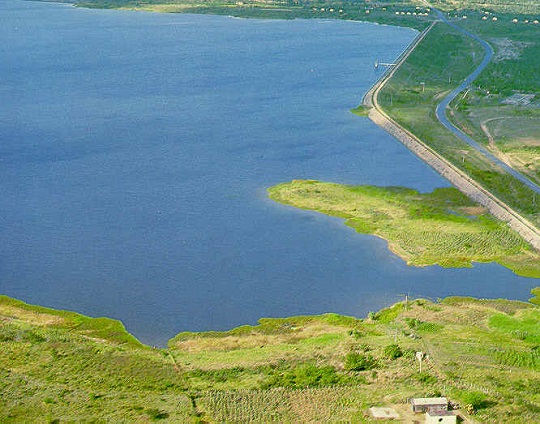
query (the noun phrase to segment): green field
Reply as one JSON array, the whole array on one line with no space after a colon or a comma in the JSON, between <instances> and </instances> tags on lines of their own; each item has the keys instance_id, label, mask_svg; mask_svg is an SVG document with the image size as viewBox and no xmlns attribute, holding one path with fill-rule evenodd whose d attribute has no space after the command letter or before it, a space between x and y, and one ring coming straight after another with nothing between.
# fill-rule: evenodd
<instances>
[{"instance_id":1,"label":"green field","mask_svg":"<svg viewBox=\"0 0 540 424\"><path fill-rule=\"evenodd\" d=\"M487 1L483 0L434 0L430 2L435 7L449 11L469 10L480 11L492 11L498 13L534 14L539 15L540 13L540 4L535 0L521 0L517 1L509 0L491 0Z\"/></svg>"},{"instance_id":2,"label":"green field","mask_svg":"<svg viewBox=\"0 0 540 424\"><path fill-rule=\"evenodd\" d=\"M483 143L497 155L514 167L527 175L534 181L540 184L540 45L538 41L540 34L540 24L530 23L535 21L525 16L499 15L497 23L481 21L482 14L470 15L469 21L460 23L492 44L495 53L492 61L467 93L459 98L453 105L454 121L478 141Z\"/></svg>"},{"instance_id":3,"label":"green field","mask_svg":"<svg viewBox=\"0 0 540 424\"><path fill-rule=\"evenodd\" d=\"M476 422L497 422L501 416L508 423L538 422L540 418L540 354L540 309L532 304L503 300L480 300L468 298L451 298L435 303L425 300L409 300L361 319L332 314L261 320L259 325L241 327L225 332L183 333L171 340L168 349L155 349L140 344L116 321L103 318L93 319L76 314L28 305L0 295L0 422L269 422L367 422L366 411L370 406L394 406L404 418L414 419L406 402L409 397L443 395L461 406L459 414L468 420L467 404ZM419 350L430 356L422 363L422 373L414 354Z\"/></svg>"},{"instance_id":4,"label":"green field","mask_svg":"<svg viewBox=\"0 0 540 424\"><path fill-rule=\"evenodd\" d=\"M421 266L437 264L447 267L471 266L472 262L497 262L524 276L540 278L540 255L533 249L516 233L505 224L492 218L484 209L453 188L438 189L428 194L421 194L414 190L396 187L383 188L370 186L348 186L314 181L296 180L290 183L280 184L268 190L270 198L276 201L304 209L312 210L346 219L345 223L359 232L378 236L388 241L390 249L412 265Z\"/></svg>"}]
</instances>

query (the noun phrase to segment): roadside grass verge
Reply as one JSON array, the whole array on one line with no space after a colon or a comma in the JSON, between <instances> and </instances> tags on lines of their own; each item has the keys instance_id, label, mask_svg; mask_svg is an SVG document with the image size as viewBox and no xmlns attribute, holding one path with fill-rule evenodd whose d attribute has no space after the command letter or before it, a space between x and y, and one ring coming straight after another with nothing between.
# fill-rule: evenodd
<instances>
[{"instance_id":1,"label":"roadside grass verge","mask_svg":"<svg viewBox=\"0 0 540 424\"><path fill-rule=\"evenodd\" d=\"M438 121L434 113L436 106L449 91L474 70L483 57L483 51L479 44L445 24L437 23L382 89L378 97L380 106L397 122L415 135L442 156L469 175L486 189L536 224L540 223L540 211L533 190L521 183L498 167L493 165L479 153L444 128Z\"/></svg>"}]
</instances>

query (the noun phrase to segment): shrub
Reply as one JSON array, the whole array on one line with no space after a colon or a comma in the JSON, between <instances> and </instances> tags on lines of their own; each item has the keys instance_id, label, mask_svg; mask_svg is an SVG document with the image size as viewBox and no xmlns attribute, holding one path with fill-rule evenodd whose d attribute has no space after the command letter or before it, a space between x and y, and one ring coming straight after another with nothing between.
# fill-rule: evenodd
<instances>
[{"instance_id":1,"label":"shrub","mask_svg":"<svg viewBox=\"0 0 540 424\"><path fill-rule=\"evenodd\" d=\"M334 367L328 366L318 367L311 363L302 363L294 367L281 372L278 369L262 386L263 389L274 387L297 388L326 386L338 384L344 380L336 371Z\"/></svg>"},{"instance_id":2,"label":"shrub","mask_svg":"<svg viewBox=\"0 0 540 424\"><path fill-rule=\"evenodd\" d=\"M415 359L416 350L414 349L409 348L409 349L402 350L403 354L403 357L407 359Z\"/></svg>"},{"instance_id":3,"label":"shrub","mask_svg":"<svg viewBox=\"0 0 540 424\"><path fill-rule=\"evenodd\" d=\"M364 337L364 334L361 332L355 329L348 331L348 333L349 335L356 339L360 339L360 338Z\"/></svg>"},{"instance_id":4,"label":"shrub","mask_svg":"<svg viewBox=\"0 0 540 424\"><path fill-rule=\"evenodd\" d=\"M415 318L406 318L404 319L409 328L413 329L417 329L418 327L418 326L423 322Z\"/></svg>"},{"instance_id":5,"label":"shrub","mask_svg":"<svg viewBox=\"0 0 540 424\"><path fill-rule=\"evenodd\" d=\"M372 356L368 354L363 354L352 352L346 356L345 363L345 369L349 371L360 371L369 370L375 368L377 364L376 360Z\"/></svg>"},{"instance_id":6,"label":"shrub","mask_svg":"<svg viewBox=\"0 0 540 424\"><path fill-rule=\"evenodd\" d=\"M425 392L424 396L428 398L435 397L440 397L442 396L442 392L440 390L436 389L436 390Z\"/></svg>"},{"instance_id":7,"label":"shrub","mask_svg":"<svg viewBox=\"0 0 540 424\"><path fill-rule=\"evenodd\" d=\"M385 357L389 359L394 360L402 356L403 356L403 352L401 348L396 344L391 344L387 346L384 349L383 353Z\"/></svg>"},{"instance_id":8,"label":"shrub","mask_svg":"<svg viewBox=\"0 0 540 424\"><path fill-rule=\"evenodd\" d=\"M367 344L363 343L358 346L358 349L364 352L368 352L372 350L371 346L370 346Z\"/></svg>"},{"instance_id":9,"label":"shrub","mask_svg":"<svg viewBox=\"0 0 540 424\"><path fill-rule=\"evenodd\" d=\"M484 408L488 405L487 398L485 394L481 392L476 392L465 392L461 397L462 403L468 406L471 406L474 411Z\"/></svg>"},{"instance_id":10,"label":"shrub","mask_svg":"<svg viewBox=\"0 0 540 424\"><path fill-rule=\"evenodd\" d=\"M444 326L442 325L437 323L425 322L415 318L405 318L405 321L409 327L410 328L419 331L430 332L434 332L439 330Z\"/></svg>"},{"instance_id":11,"label":"shrub","mask_svg":"<svg viewBox=\"0 0 540 424\"><path fill-rule=\"evenodd\" d=\"M33 331L28 330L21 334L24 341L27 341L33 343L41 343L45 341L47 339L41 335Z\"/></svg>"},{"instance_id":12,"label":"shrub","mask_svg":"<svg viewBox=\"0 0 540 424\"><path fill-rule=\"evenodd\" d=\"M151 420L158 420L165 419L169 417L169 413L163 411L156 408L150 408L152 409L148 409L144 412L147 414Z\"/></svg>"},{"instance_id":13,"label":"shrub","mask_svg":"<svg viewBox=\"0 0 540 424\"><path fill-rule=\"evenodd\" d=\"M427 384L433 384L437 382L437 378L430 374L426 372L422 372L414 375L414 378L420 382Z\"/></svg>"},{"instance_id":14,"label":"shrub","mask_svg":"<svg viewBox=\"0 0 540 424\"><path fill-rule=\"evenodd\" d=\"M14 341L17 337L17 333L16 329L10 327L10 326L6 325L1 327L0 328L0 342L9 341Z\"/></svg>"}]
</instances>

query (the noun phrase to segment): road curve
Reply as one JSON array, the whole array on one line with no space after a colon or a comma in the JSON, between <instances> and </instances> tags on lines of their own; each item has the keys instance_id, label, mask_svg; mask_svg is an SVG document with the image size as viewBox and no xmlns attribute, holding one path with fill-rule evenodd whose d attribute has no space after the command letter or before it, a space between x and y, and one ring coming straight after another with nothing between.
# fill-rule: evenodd
<instances>
[{"instance_id":1,"label":"road curve","mask_svg":"<svg viewBox=\"0 0 540 424\"><path fill-rule=\"evenodd\" d=\"M392 135L410 150L463 193L486 208L495 217L505 222L518 233L537 250L540 251L540 229L519 214L491 193L485 189L468 175L437 153L412 133L404 128L391 118L380 106L378 102L378 94L387 82L435 24L434 22L426 30L419 34L412 44L406 49L398 59L395 66L388 70L383 75L370 89L364 96L362 103L369 111L369 118L375 123Z\"/></svg>"},{"instance_id":2,"label":"road curve","mask_svg":"<svg viewBox=\"0 0 540 424\"><path fill-rule=\"evenodd\" d=\"M498 166L511 175L536 192L540 194L540 187L521 173L514 169L498 158L481 145L475 141L452 123L449 120L446 115L446 111L450 103L464 90L474 81L490 62L493 56L493 48L485 41L480 38L476 35L456 25L447 19L441 11L435 9L440 19L453 28L478 42L483 48L485 52L484 58L479 65L470 75L465 78L463 82L442 100L436 107L436 116L443 126L444 126L462 140L485 157L492 163Z\"/></svg>"}]
</instances>

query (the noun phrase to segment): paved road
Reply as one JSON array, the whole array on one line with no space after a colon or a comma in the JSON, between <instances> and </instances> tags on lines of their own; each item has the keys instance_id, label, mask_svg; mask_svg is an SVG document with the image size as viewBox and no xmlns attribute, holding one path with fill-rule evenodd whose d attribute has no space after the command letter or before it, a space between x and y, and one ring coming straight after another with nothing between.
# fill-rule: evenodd
<instances>
[{"instance_id":1,"label":"paved road","mask_svg":"<svg viewBox=\"0 0 540 424\"><path fill-rule=\"evenodd\" d=\"M397 65L384 74L380 80L365 94L363 104L370 109L369 116L371 120L391 134L436 171L469 197L485 207L492 215L505 222L533 246L536 250L540 251L540 230L491 193L487 191L473 179L430 148L413 134L402 127L384 112L378 103L378 94L387 82L435 24L435 21L430 27L420 34L415 41L397 60Z\"/></svg>"},{"instance_id":2,"label":"paved road","mask_svg":"<svg viewBox=\"0 0 540 424\"><path fill-rule=\"evenodd\" d=\"M455 89L440 102L436 109L436 115L439 121L448 129L474 149L486 157L492 163L500 167L540 195L540 186L536 184L519 172L509 166L491 153L484 147L476 142L466 134L450 122L446 115L446 110L449 105L457 96L460 93L470 85L486 67L493 57L493 49L488 43L480 38L476 35L456 25L447 19L441 11L435 10L442 21L464 34L472 38L481 44L485 52L485 56L479 66Z\"/></svg>"}]
</instances>

